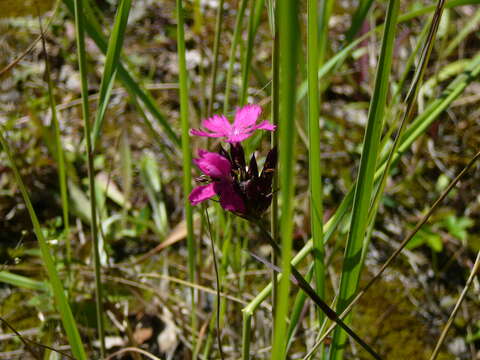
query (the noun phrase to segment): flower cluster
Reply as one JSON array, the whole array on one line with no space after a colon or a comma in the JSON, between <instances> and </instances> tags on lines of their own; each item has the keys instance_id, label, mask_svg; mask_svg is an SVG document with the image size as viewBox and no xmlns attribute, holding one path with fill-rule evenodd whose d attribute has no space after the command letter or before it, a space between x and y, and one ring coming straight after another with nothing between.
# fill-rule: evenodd
<instances>
[{"instance_id":1,"label":"flower cluster","mask_svg":"<svg viewBox=\"0 0 480 360\"><path fill-rule=\"evenodd\" d=\"M202 127L206 130L198 130L194 129L190 130L191 135L221 138L230 145L229 153L220 145L217 152L211 152L204 150L198 150L198 157L193 161L204 174L197 178L197 182L204 184L193 189L189 197L191 204L196 205L215 196L219 197L220 204L224 209L246 218L258 218L270 205L272 198L272 183L277 161L277 152L274 147L267 155L263 169L260 173L256 159L253 154L247 167L244 150L240 142L253 135L254 131L260 129L274 131L276 126L266 121L256 124L262 109L257 105L247 105L237 110L233 124L224 116L216 115L202 121Z\"/></svg>"}]
</instances>

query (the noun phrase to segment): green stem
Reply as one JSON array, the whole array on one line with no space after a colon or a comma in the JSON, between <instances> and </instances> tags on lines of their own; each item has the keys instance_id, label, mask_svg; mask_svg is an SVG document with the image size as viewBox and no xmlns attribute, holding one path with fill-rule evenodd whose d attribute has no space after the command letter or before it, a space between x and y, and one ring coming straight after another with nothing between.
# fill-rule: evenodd
<instances>
[{"instance_id":1,"label":"green stem","mask_svg":"<svg viewBox=\"0 0 480 360\"><path fill-rule=\"evenodd\" d=\"M53 83L51 77L51 72L48 54L46 47L44 33L40 16L39 18L39 23L41 34L42 44L45 60L45 71L47 76L48 94L50 108L52 115L52 121L55 133L55 143L59 174L59 180L63 217L64 233L66 248L66 263L68 270L71 263L71 244L69 218L69 205L68 196L64 153L61 139L61 135L59 123L56 110L56 106Z\"/></svg>"},{"instance_id":2,"label":"green stem","mask_svg":"<svg viewBox=\"0 0 480 360\"><path fill-rule=\"evenodd\" d=\"M187 80L188 78L186 66L185 49L184 24L184 12L182 0L177 0L177 37L178 49L179 71L180 95L180 111L182 134L181 141L183 160L183 187L185 215L187 226L188 271L189 281L195 284L195 270L196 266L195 255L195 246L193 230L193 214L192 207L188 199L188 195L192 189L191 166L192 158L190 146L189 126L188 115L188 87ZM192 288L190 293L191 297L191 315L192 337L196 332L197 327L196 306L196 298L197 292Z\"/></svg>"},{"instance_id":3,"label":"green stem","mask_svg":"<svg viewBox=\"0 0 480 360\"><path fill-rule=\"evenodd\" d=\"M91 227L93 246L93 252L94 262L96 311L98 332L100 347L100 356L105 358L105 339L103 313L103 291L101 279L101 270L96 211L96 199L95 188L94 167L93 163L94 157L92 150L91 133L89 117L88 100L88 90L84 28L83 0L75 0L75 16L78 59L81 78L82 107L83 113L86 144L89 185L91 220Z\"/></svg>"},{"instance_id":4,"label":"green stem","mask_svg":"<svg viewBox=\"0 0 480 360\"><path fill-rule=\"evenodd\" d=\"M220 0L216 20L216 25L214 42L213 59L213 64L211 76L211 82L210 95L207 112L207 117L212 116L213 105L215 96L217 71L218 67L219 47L222 29L223 13L224 4L224 0Z\"/></svg>"},{"instance_id":5,"label":"green stem","mask_svg":"<svg viewBox=\"0 0 480 360\"><path fill-rule=\"evenodd\" d=\"M272 1L269 6L273 6L273 25L272 23L273 39L272 66L271 108L271 116L272 124L278 126L279 120L279 35L278 22L277 20L278 8L273 0ZM273 239L278 241L279 237L279 222L278 199L277 193L275 190L272 197L271 212L270 216L271 222L271 231ZM275 305L277 302L277 273L272 270L272 313L275 314ZM271 138L272 148L278 149L278 131L273 131L271 134ZM272 189L278 189L278 172L275 172L273 177L272 184ZM271 257L272 264L276 267L278 263L278 259L274 251L272 252ZM274 334L275 324L273 324L271 337L274 338Z\"/></svg>"},{"instance_id":6,"label":"green stem","mask_svg":"<svg viewBox=\"0 0 480 360\"><path fill-rule=\"evenodd\" d=\"M237 14L233 36L232 42L230 50L229 62L226 79L225 94L223 113L227 114L229 110L229 101L232 84L233 72L234 65L236 58L236 51L240 38L242 23L244 17L246 6L249 0L240 0L239 6Z\"/></svg>"},{"instance_id":7,"label":"green stem","mask_svg":"<svg viewBox=\"0 0 480 360\"><path fill-rule=\"evenodd\" d=\"M251 329L252 313L244 309L243 312L243 316L242 339L242 360L249 360L250 358L250 351L251 333Z\"/></svg>"},{"instance_id":8,"label":"green stem","mask_svg":"<svg viewBox=\"0 0 480 360\"><path fill-rule=\"evenodd\" d=\"M281 0L277 1L278 11L279 41L279 55L280 81L280 107L278 132L279 130L279 140L283 147L279 151L280 196L282 205L280 231L282 254L281 260L283 277L280 281L275 312L274 336L272 345L271 360L285 359L286 320L289 310L290 283L289 279L291 270L290 264L292 252L293 213L294 183L295 179L294 172L296 134L295 117L296 83L298 39L298 2L289 0Z\"/></svg>"},{"instance_id":9,"label":"green stem","mask_svg":"<svg viewBox=\"0 0 480 360\"><path fill-rule=\"evenodd\" d=\"M308 110L309 172L310 208L311 218L311 230L314 249L313 254L314 267L316 283L316 292L322 300L325 296L325 272L323 238L323 228L322 179L320 139L319 112L318 64L319 59L318 44L318 11L317 0L308 0L307 26L308 30L307 35L307 71L308 93ZM323 315L319 310L318 315L319 325L323 320ZM326 34L322 38L322 44L324 48L326 38Z\"/></svg>"}]
</instances>

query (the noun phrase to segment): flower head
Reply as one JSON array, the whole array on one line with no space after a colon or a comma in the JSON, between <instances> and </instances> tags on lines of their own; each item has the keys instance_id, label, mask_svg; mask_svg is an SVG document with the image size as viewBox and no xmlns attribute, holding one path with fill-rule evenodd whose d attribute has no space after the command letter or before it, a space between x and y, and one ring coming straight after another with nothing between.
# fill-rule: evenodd
<instances>
[{"instance_id":1,"label":"flower head","mask_svg":"<svg viewBox=\"0 0 480 360\"><path fill-rule=\"evenodd\" d=\"M193 129L190 130L190 134L200 136L224 138L226 142L233 143L241 142L251 136L255 130L260 129L271 131L275 130L276 126L266 121L257 124L257 121L261 113L261 107L257 105L245 105L244 107L237 109L233 123L233 124L223 115L216 115L202 121L202 127L208 131Z\"/></svg>"},{"instance_id":2,"label":"flower head","mask_svg":"<svg viewBox=\"0 0 480 360\"><path fill-rule=\"evenodd\" d=\"M266 158L263 170L259 172L255 156L253 155L247 167L243 147L239 144L233 143L229 153L220 146L219 153L215 153L199 150L199 157L193 161L208 178L202 177L198 181L210 181L209 184L196 187L191 193L189 197L190 202L194 205L218 195L220 199L220 203L223 208L247 219L257 219L269 208L273 193L272 182L277 160L277 153L275 148L270 151Z\"/></svg>"},{"instance_id":3,"label":"flower head","mask_svg":"<svg viewBox=\"0 0 480 360\"><path fill-rule=\"evenodd\" d=\"M204 174L210 177L211 182L206 185L202 185L194 188L188 198L193 206L217 195L219 196L221 206L226 210L241 213L245 213L245 206L243 200L234 187L234 183L231 174L231 164L229 160L223 156L217 153L210 152L203 150L198 150L199 158L194 159L194 162Z\"/></svg>"}]
</instances>

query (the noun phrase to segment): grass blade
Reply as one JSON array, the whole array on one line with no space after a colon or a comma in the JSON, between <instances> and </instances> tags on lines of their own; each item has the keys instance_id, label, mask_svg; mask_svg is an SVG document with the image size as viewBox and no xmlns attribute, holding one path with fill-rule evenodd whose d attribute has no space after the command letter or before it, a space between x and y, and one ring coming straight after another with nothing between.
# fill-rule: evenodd
<instances>
[{"instance_id":1,"label":"grass blade","mask_svg":"<svg viewBox=\"0 0 480 360\"><path fill-rule=\"evenodd\" d=\"M188 199L188 196L192 189L191 167L192 157L190 147L188 112L188 86L187 82L188 78L186 66L184 30L184 12L182 0L177 0L177 41L179 65L180 101L180 112L182 132L181 142L183 159L183 188L184 198L185 216L187 224L187 239L188 261L188 266L189 282L195 283L195 268L196 264L195 257L195 247L193 229L193 214L192 207ZM192 334L195 334L197 326L195 292L192 287L191 294L191 307L192 305L191 318Z\"/></svg>"},{"instance_id":2,"label":"grass blade","mask_svg":"<svg viewBox=\"0 0 480 360\"><path fill-rule=\"evenodd\" d=\"M69 304L61 281L58 275L53 258L51 256L49 247L43 235L37 216L30 199L29 195L14 161L13 155L7 142L4 135L4 128L0 125L0 143L6 154L11 168L18 186L21 192L34 229L35 234L38 240L44 266L45 266L53 292L56 304L58 308L67 337L73 354L76 359L83 360L87 359L85 351L79 334L78 329Z\"/></svg>"},{"instance_id":3,"label":"grass blade","mask_svg":"<svg viewBox=\"0 0 480 360\"><path fill-rule=\"evenodd\" d=\"M86 145L87 161L90 196L90 207L91 221L90 225L91 229L93 245L93 256L95 279L95 297L96 307L97 325L100 347L100 356L105 358L105 341L103 313L103 300L101 276L100 254L98 233L96 207L95 178L93 160L93 149L91 141L91 134L89 117L88 96L88 91L84 29L84 23L85 17L83 11L83 0L75 0L75 7L74 11L75 17L75 25L77 44L77 50L81 81L82 107Z\"/></svg>"},{"instance_id":4,"label":"grass blade","mask_svg":"<svg viewBox=\"0 0 480 360\"><path fill-rule=\"evenodd\" d=\"M351 25L345 36L345 42L350 43L358 32L364 22L369 10L370 10L372 3L373 5L373 0L361 0L352 18Z\"/></svg>"},{"instance_id":5,"label":"grass blade","mask_svg":"<svg viewBox=\"0 0 480 360\"><path fill-rule=\"evenodd\" d=\"M466 284L459 297L451 313L447 322L444 327L440 336L436 344L433 352L429 360L435 360L440 352L440 349L453 322L457 313L471 286L475 277L475 275L479 273L480 269L480 250L477 254L477 256L471 272L467 280Z\"/></svg>"},{"instance_id":6,"label":"grass blade","mask_svg":"<svg viewBox=\"0 0 480 360\"><path fill-rule=\"evenodd\" d=\"M292 312L291 314L289 327L287 332L286 343L287 343L286 347L288 352L293 342L293 337L297 331L300 319L301 314L304 307L307 295L304 291L300 289L297 294L292 307ZM313 267L310 267L305 278L307 282L310 282L313 276Z\"/></svg>"},{"instance_id":7,"label":"grass blade","mask_svg":"<svg viewBox=\"0 0 480 360\"><path fill-rule=\"evenodd\" d=\"M236 18L233 36L229 57L229 61L226 79L225 94L223 113L227 114L229 110L229 101L232 84L233 72L234 65L236 58L236 51L240 38L241 30L246 7L248 0L240 0Z\"/></svg>"},{"instance_id":8,"label":"grass blade","mask_svg":"<svg viewBox=\"0 0 480 360\"><path fill-rule=\"evenodd\" d=\"M45 59L45 71L47 80L48 96L54 130L56 156L56 160L58 164L58 172L61 198L63 217L64 235L66 247L66 263L68 267L71 262L71 246L70 237L69 214L69 206L67 184L67 179L65 165L65 159L61 137L60 128L57 114L53 83L51 77L50 64L46 47L45 38L40 15L39 15L39 25L41 33L42 46Z\"/></svg>"},{"instance_id":9,"label":"grass blade","mask_svg":"<svg viewBox=\"0 0 480 360\"><path fill-rule=\"evenodd\" d=\"M366 248L369 243L371 233L373 230L374 222L382 194L383 194L393 157L397 150L400 139L404 131L406 124L409 123L414 115L415 107L417 102L418 94L430 56L441 19L445 3L445 0L439 0L431 23L430 23L428 35L423 47L419 63L410 87L405 99L405 105L406 109L392 146L387 158L381 178L370 209L368 217L369 229L366 239L364 250L362 256L362 264L366 253Z\"/></svg>"},{"instance_id":10,"label":"grass blade","mask_svg":"<svg viewBox=\"0 0 480 360\"><path fill-rule=\"evenodd\" d=\"M362 266L361 259L365 235L368 223L368 211L371 204L376 166L377 159L380 148L380 140L383 122L383 117L389 85L389 78L392 61L393 48L399 8L399 0L390 0L387 11L385 25L374 88L370 105L359 171L355 189L349 233L347 239L338 297L337 312L343 311L357 291ZM342 359L345 344L347 338L345 332L337 328L333 337L331 358L335 360ZM348 323L348 316L345 321Z\"/></svg>"},{"instance_id":11,"label":"grass blade","mask_svg":"<svg viewBox=\"0 0 480 360\"><path fill-rule=\"evenodd\" d=\"M220 0L217 13L215 31L214 45L213 54L213 63L212 67L211 80L210 97L208 103L207 113L207 117L211 117L212 113L216 89L216 82L218 66L219 49L220 45L220 41L222 30L223 15L224 5L224 0Z\"/></svg>"},{"instance_id":12,"label":"grass blade","mask_svg":"<svg viewBox=\"0 0 480 360\"><path fill-rule=\"evenodd\" d=\"M280 33L280 40L279 47L281 56L280 61L280 94L279 143L281 144L279 165L281 210L281 217L280 230L282 254L281 260L283 276L280 281L275 312L275 325L271 359L275 360L285 358L285 347L286 325L285 320L288 314L290 282L292 243L293 219L294 175L295 143L295 98L296 84L298 32L297 15L297 2L288 0L278 0L278 22Z\"/></svg>"},{"instance_id":13,"label":"grass blade","mask_svg":"<svg viewBox=\"0 0 480 360\"><path fill-rule=\"evenodd\" d=\"M279 59L280 57L279 40L278 8L276 0L270 0L268 6L269 11L268 11L272 32L273 40L272 63L272 76L271 99L271 117L272 123L278 127L279 121L279 114L280 110L279 103L279 76L280 72L279 67ZM274 241L278 241L279 237L279 216L278 193L275 191L272 197L271 211L270 215L271 223L271 233ZM277 273L272 271L272 313L275 313L275 305L277 302ZM271 133L271 146L278 149L279 141L279 136L277 130ZM279 187L278 172L275 172L272 183L272 189L278 189ZM276 254L273 251L271 255L272 264L276 267L278 263L278 259ZM275 324L273 321L272 328L272 338L273 340Z\"/></svg>"},{"instance_id":14,"label":"grass blade","mask_svg":"<svg viewBox=\"0 0 480 360\"><path fill-rule=\"evenodd\" d=\"M17 287L22 288L38 291L46 292L50 290L48 284L44 282L31 279L31 278L16 274L6 271L0 271L0 282L12 285Z\"/></svg>"},{"instance_id":15,"label":"grass blade","mask_svg":"<svg viewBox=\"0 0 480 360\"><path fill-rule=\"evenodd\" d=\"M114 24L108 44L105 65L102 76L99 94L99 102L95 120L93 125L92 138L93 151L94 151L99 137L105 114L108 105L116 75L120 58L126 28L131 5L131 0L121 0L117 10Z\"/></svg>"},{"instance_id":16,"label":"grass blade","mask_svg":"<svg viewBox=\"0 0 480 360\"><path fill-rule=\"evenodd\" d=\"M329 15L328 5L332 1L322 1L321 23L323 32L321 37L322 41L320 45L322 49L321 56L319 56L318 45L318 33L319 21L317 0L309 0L307 4L307 64L308 100L308 134L309 146L308 150L309 162L309 182L310 200L311 228L312 240L314 245L313 258L317 293L321 299L325 299L325 272L323 238L323 196L321 160L319 114L318 62L323 60L325 52L327 36L327 27ZM324 315L319 310L318 315L319 324L323 321Z\"/></svg>"},{"instance_id":17,"label":"grass blade","mask_svg":"<svg viewBox=\"0 0 480 360\"><path fill-rule=\"evenodd\" d=\"M243 106L247 102L248 88L248 80L250 72L251 63L253 51L253 46L260 20L262 10L264 6L265 0L251 0L251 15L249 19L248 30L248 35L245 53L242 64L242 86L241 90L239 106Z\"/></svg>"}]
</instances>

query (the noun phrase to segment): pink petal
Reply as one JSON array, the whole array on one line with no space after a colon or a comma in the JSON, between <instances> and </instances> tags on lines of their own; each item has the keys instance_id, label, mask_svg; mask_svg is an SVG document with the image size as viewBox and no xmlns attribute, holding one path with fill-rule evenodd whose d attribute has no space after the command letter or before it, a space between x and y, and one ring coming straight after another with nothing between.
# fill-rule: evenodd
<instances>
[{"instance_id":1,"label":"pink petal","mask_svg":"<svg viewBox=\"0 0 480 360\"><path fill-rule=\"evenodd\" d=\"M217 194L216 193L214 187L215 183L212 183L207 185L201 186L199 186L193 189L189 196L189 200L191 204L195 206L196 205L212 197Z\"/></svg>"},{"instance_id":2,"label":"pink petal","mask_svg":"<svg viewBox=\"0 0 480 360\"><path fill-rule=\"evenodd\" d=\"M242 141L246 139L252 135L253 133L253 131L244 131L244 132L236 134L235 133L228 136L225 141L229 143L237 143Z\"/></svg>"},{"instance_id":3,"label":"pink petal","mask_svg":"<svg viewBox=\"0 0 480 360\"><path fill-rule=\"evenodd\" d=\"M235 130L246 129L255 125L256 122L262 111L260 106L252 104L253 105L246 105L236 111L235 119L234 120L233 127Z\"/></svg>"},{"instance_id":4,"label":"pink petal","mask_svg":"<svg viewBox=\"0 0 480 360\"><path fill-rule=\"evenodd\" d=\"M230 177L231 165L229 160L217 153L207 151L200 149L198 152L199 158L193 159L194 163L198 166L201 171L215 179L227 179Z\"/></svg>"},{"instance_id":5,"label":"pink petal","mask_svg":"<svg viewBox=\"0 0 480 360\"><path fill-rule=\"evenodd\" d=\"M192 129L190 131L190 135L200 136L211 137L222 137L226 136L224 134L212 133L208 133L200 130Z\"/></svg>"},{"instance_id":6,"label":"pink petal","mask_svg":"<svg viewBox=\"0 0 480 360\"><path fill-rule=\"evenodd\" d=\"M265 120L261 123L255 126L254 128L256 129L260 129L264 130L273 131L276 129L276 126Z\"/></svg>"},{"instance_id":7,"label":"pink petal","mask_svg":"<svg viewBox=\"0 0 480 360\"><path fill-rule=\"evenodd\" d=\"M208 130L219 135L220 136L225 136L232 130L232 126L226 117L222 115L215 115L210 118L206 119L202 121L202 126Z\"/></svg>"},{"instance_id":8,"label":"pink petal","mask_svg":"<svg viewBox=\"0 0 480 360\"><path fill-rule=\"evenodd\" d=\"M219 195L220 199L220 204L222 208L228 211L236 212L241 213L245 213L245 207L244 202L240 195L236 192L231 182L224 181L219 182L215 183L215 192Z\"/></svg>"}]
</instances>

